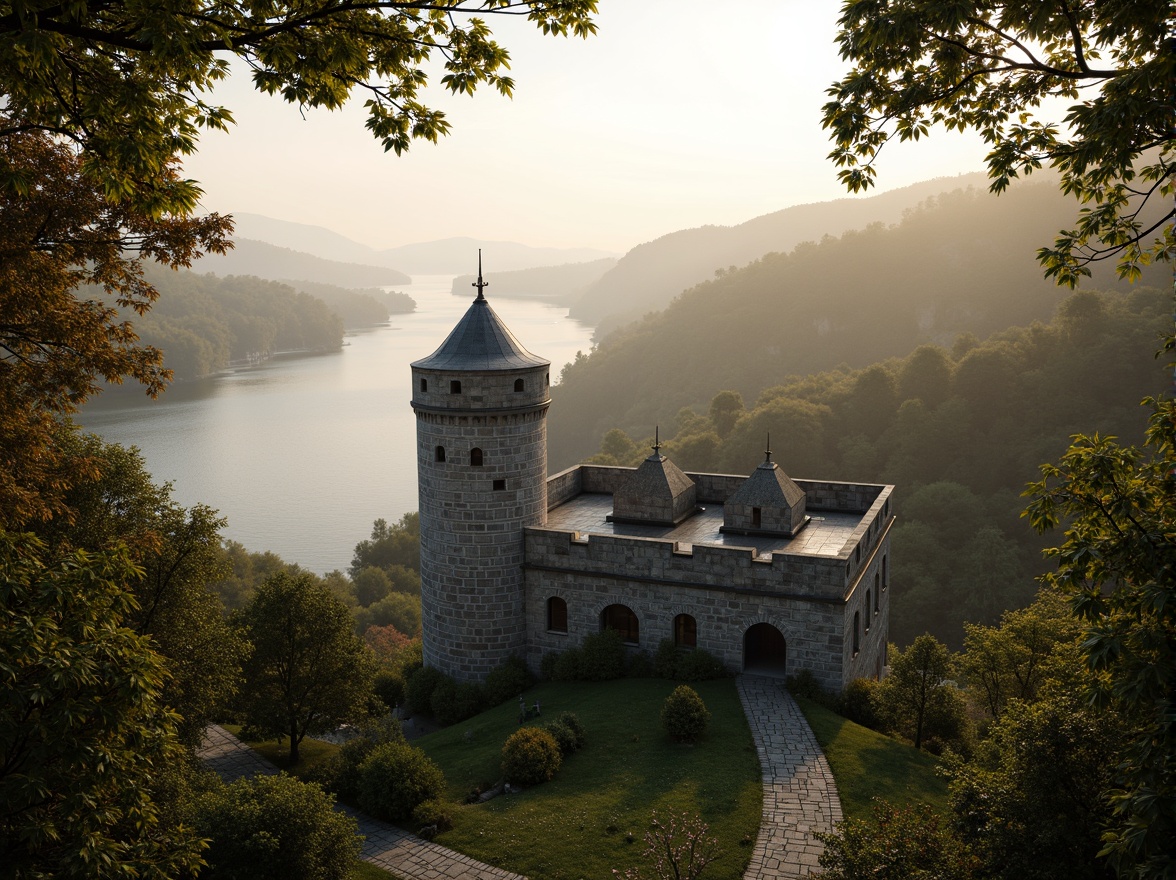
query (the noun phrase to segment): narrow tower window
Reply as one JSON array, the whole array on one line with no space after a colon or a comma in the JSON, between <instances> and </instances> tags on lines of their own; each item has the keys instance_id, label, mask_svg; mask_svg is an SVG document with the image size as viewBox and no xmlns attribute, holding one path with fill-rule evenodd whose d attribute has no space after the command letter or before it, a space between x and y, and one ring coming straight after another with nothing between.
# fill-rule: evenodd
<instances>
[{"instance_id":1,"label":"narrow tower window","mask_svg":"<svg viewBox=\"0 0 1176 880\"><path fill-rule=\"evenodd\" d=\"M762 510L758 507L753 507L752 512L751 523L753 528L760 528L762 521Z\"/></svg>"},{"instance_id":2,"label":"narrow tower window","mask_svg":"<svg viewBox=\"0 0 1176 880\"><path fill-rule=\"evenodd\" d=\"M470 466L479 467L483 466L483 453L481 449L476 447L470 450Z\"/></svg>"},{"instance_id":3,"label":"narrow tower window","mask_svg":"<svg viewBox=\"0 0 1176 880\"><path fill-rule=\"evenodd\" d=\"M441 463L446 462L446 454L444 446L438 445L435 449L435 461Z\"/></svg>"},{"instance_id":4,"label":"narrow tower window","mask_svg":"<svg viewBox=\"0 0 1176 880\"><path fill-rule=\"evenodd\" d=\"M504 491L506 488L506 483L505 479L494 479L492 485L493 491Z\"/></svg>"},{"instance_id":5,"label":"narrow tower window","mask_svg":"<svg viewBox=\"0 0 1176 880\"><path fill-rule=\"evenodd\" d=\"M460 380L451 380L450 386L450 394L462 394L461 384Z\"/></svg>"},{"instance_id":6,"label":"narrow tower window","mask_svg":"<svg viewBox=\"0 0 1176 880\"><path fill-rule=\"evenodd\" d=\"M515 379L514 386L514 390L517 394L517 392L523 392L525 389L525 384L523 378Z\"/></svg>"},{"instance_id":7,"label":"narrow tower window","mask_svg":"<svg viewBox=\"0 0 1176 880\"><path fill-rule=\"evenodd\" d=\"M880 576L878 572L875 572L874 585L874 601L873 610L876 615L879 611Z\"/></svg>"},{"instance_id":8,"label":"narrow tower window","mask_svg":"<svg viewBox=\"0 0 1176 880\"><path fill-rule=\"evenodd\" d=\"M420 383L420 392L427 392L428 388L428 383L426 378L421 378Z\"/></svg>"},{"instance_id":9,"label":"narrow tower window","mask_svg":"<svg viewBox=\"0 0 1176 880\"><path fill-rule=\"evenodd\" d=\"M871 615L870 614L871 598L872 594L870 590L867 590L866 595L866 602L865 604L867 613L866 618L865 631L868 632L870 628Z\"/></svg>"},{"instance_id":10,"label":"narrow tower window","mask_svg":"<svg viewBox=\"0 0 1176 880\"><path fill-rule=\"evenodd\" d=\"M884 589L889 585L887 561L887 558L884 554L882 561L882 584Z\"/></svg>"},{"instance_id":11,"label":"narrow tower window","mask_svg":"<svg viewBox=\"0 0 1176 880\"><path fill-rule=\"evenodd\" d=\"M559 597L549 597L547 604L547 627L548 631L564 633L568 632L567 613L567 605L565 600Z\"/></svg>"},{"instance_id":12,"label":"narrow tower window","mask_svg":"<svg viewBox=\"0 0 1176 880\"><path fill-rule=\"evenodd\" d=\"M857 655L860 650L860 612L855 611L853 623L853 655Z\"/></svg>"}]
</instances>

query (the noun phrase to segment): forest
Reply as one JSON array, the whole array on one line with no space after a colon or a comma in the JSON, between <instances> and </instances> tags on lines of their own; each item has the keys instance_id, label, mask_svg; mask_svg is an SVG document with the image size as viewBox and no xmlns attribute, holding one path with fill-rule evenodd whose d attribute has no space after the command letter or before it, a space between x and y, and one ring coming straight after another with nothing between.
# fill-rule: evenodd
<instances>
[{"instance_id":1,"label":"forest","mask_svg":"<svg viewBox=\"0 0 1176 880\"><path fill-rule=\"evenodd\" d=\"M161 292L150 313L135 319L136 329L144 343L162 350L176 379L201 378L238 363L255 363L279 353L317 353L340 350L344 331L387 322L390 312L412 311L416 304L404 293L385 293L377 288L353 290L322 283L269 281L252 276L226 276L153 270L148 274Z\"/></svg>"},{"instance_id":2,"label":"forest","mask_svg":"<svg viewBox=\"0 0 1176 880\"><path fill-rule=\"evenodd\" d=\"M746 403L739 391L721 390L708 403L684 408L661 424L662 449L681 469L697 472L746 473L761 460L769 435L774 458L792 477L890 483L897 486L891 638L904 647L925 631L958 649L966 622L993 625L1004 610L1026 605L1035 593L1034 577L1045 571L1041 541L1022 519L1024 486L1038 477L1040 464L1058 458L1074 433L1097 433L1140 442L1148 414L1138 403L1146 396L1162 393L1172 380L1155 355L1170 319L1170 295L1154 288L1139 288L1128 293L1079 291L1062 301L1052 322L1006 329L980 342L972 334L959 335L950 349L931 344L860 369L838 368L819 373L787 376ZM647 455L653 439L614 428L605 434L592 463L634 465Z\"/></svg>"}]
</instances>

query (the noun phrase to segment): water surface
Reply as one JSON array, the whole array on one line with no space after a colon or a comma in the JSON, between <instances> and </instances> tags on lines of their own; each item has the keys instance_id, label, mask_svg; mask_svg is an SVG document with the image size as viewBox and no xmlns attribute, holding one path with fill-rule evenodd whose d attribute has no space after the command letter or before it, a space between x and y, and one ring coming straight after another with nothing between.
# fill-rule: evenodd
<instances>
[{"instance_id":1,"label":"water surface","mask_svg":"<svg viewBox=\"0 0 1176 880\"><path fill-rule=\"evenodd\" d=\"M348 566L355 543L369 535L372 521L380 516L391 521L418 507L415 459L415 419L410 406L410 362L434 352L473 299L450 295L452 276L417 276L412 285L396 287L417 299L416 313L392 316L389 326L348 335L341 353L280 359L203 380L174 385L156 402L128 392L101 395L82 412L79 423L111 442L138 446L156 481L172 481L174 496L180 504L207 503L229 519L225 534L252 550L270 550L317 573ZM564 364L590 347L591 327L567 317L567 309L531 300L494 299L487 290L493 308L527 349L552 361L553 382Z\"/></svg>"}]
</instances>

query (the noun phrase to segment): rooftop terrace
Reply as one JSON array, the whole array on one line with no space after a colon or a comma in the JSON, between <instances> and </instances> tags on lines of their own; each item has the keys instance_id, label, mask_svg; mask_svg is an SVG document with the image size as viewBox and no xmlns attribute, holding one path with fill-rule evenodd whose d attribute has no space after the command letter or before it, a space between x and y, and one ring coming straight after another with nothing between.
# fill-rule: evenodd
<instances>
[{"instance_id":1,"label":"rooftop terrace","mask_svg":"<svg viewBox=\"0 0 1176 880\"><path fill-rule=\"evenodd\" d=\"M578 532L582 535L610 535L660 539L677 543L682 550L689 551L696 544L752 548L758 557L770 558L773 552L836 557L843 551L853 532L862 521L865 514L817 511L810 513L811 521L794 537L737 535L722 533L723 509L722 504L703 504L703 510L674 527L610 522L606 519L613 511L613 495L608 493L581 493L549 511L546 528Z\"/></svg>"}]
</instances>

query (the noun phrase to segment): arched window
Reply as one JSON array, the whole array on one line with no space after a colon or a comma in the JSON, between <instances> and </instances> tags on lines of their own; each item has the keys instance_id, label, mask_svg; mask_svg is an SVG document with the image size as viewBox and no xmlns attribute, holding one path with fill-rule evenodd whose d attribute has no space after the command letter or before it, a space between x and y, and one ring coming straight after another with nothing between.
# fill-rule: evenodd
<instances>
[{"instance_id":1,"label":"arched window","mask_svg":"<svg viewBox=\"0 0 1176 880\"><path fill-rule=\"evenodd\" d=\"M450 394L458 394L462 393L461 382L458 380L451 380L450 387Z\"/></svg>"},{"instance_id":2,"label":"arched window","mask_svg":"<svg viewBox=\"0 0 1176 880\"><path fill-rule=\"evenodd\" d=\"M524 379L519 378L514 381L514 392L522 392L525 390L525 386Z\"/></svg>"},{"instance_id":3,"label":"arched window","mask_svg":"<svg viewBox=\"0 0 1176 880\"><path fill-rule=\"evenodd\" d=\"M860 652L860 612L854 612L853 631L853 640L852 649L855 656Z\"/></svg>"},{"instance_id":4,"label":"arched window","mask_svg":"<svg viewBox=\"0 0 1176 880\"><path fill-rule=\"evenodd\" d=\"M688 614L679 614L674 619L674 644L679 647L695 648L697 644L697 626L695 618Z\"/></svg>"},{"instance_id":5,"label":"arched window","mask_svg":"<svg viewBox=\"0 0 1176 880\"><path fill-rule=\"evenodd\" d=\"M865 607L867 612L866 619L865 630L868 634L870 627L871 616L870 611L872 594L870 590L867 590Z\"/></svg>"},{"instance_id":6,"label":"arched window","mask_svg":"<svg viewBox=\"0 0 1176 880\"><path fill-rule=\"evenodd\" d=\"M480 448L474 447L476 448L471 449L470 456L470 466L479 467L483 466L483 454Z\"/></svg>"},{"instance_id":7,"label":"arched window","mask_svg":"<svg viewBox=\"0 0 1176 880\"><path fill-rule=\"evenodd\" d=\"M549 373L545 373L545 385L550 385L550 373L548 372Z\"/></svg>"},{"instance_id":8,"label":"arched window","mask_svg":"<svg viewBox=\"0 0 1176 880\"><path fill-rule=\"evenodd\" d=\"M427 392L428 388L428 383L426 378L421 378L420 383L420 388L421 392Z\"/></svg>"},{"instance_id":9,"label":"arched window","mask_svg":"<svg viewBox=\"0 0 1176 880\"><path fill-rule=\"evenodd\" d=\"M613 629L619 632L625 644L634 645L639 644L639 622L634 612L626 606L618 604L614 604L605 608L601 614L601 629Z\"/></svg>"},{"instance_id":10,"label":"arched window","mask_svg":"<svg viewBox=\"0 0 1176 880\"><path fill-rule=\"evenodd\" d=\"M439 444L435 449L435 461L441 463L446 462L446 454L445 447Z\"/></svg>"},{"instance_id":11,"label":"arched window","mask_svg":"<svg viewBox=\"0 0 1176 880\"><path fill-rule=\"evenodd\" d=\"M568 632L567 616L567 605L565 600L559 597L550 597L547 601L547 631L566 633Z\"/></svg>"}]
</instances>

